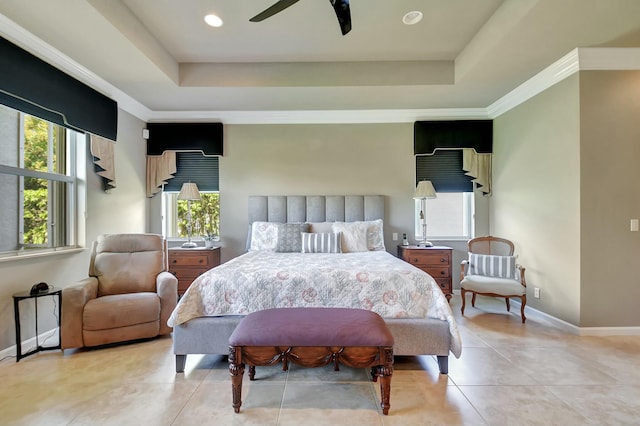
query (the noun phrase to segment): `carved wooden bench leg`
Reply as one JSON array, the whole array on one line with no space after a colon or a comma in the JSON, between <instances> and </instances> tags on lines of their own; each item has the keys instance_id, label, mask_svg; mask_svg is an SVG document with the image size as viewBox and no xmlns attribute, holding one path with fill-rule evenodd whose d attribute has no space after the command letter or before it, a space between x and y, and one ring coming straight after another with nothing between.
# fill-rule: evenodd
<instances>
[{"instance_id":1,"label":"carved wooden bench leg","mask_svg":"<svg viewBox=\"0 0 640 426\"><path fill-rule=\"evenodd\" d=\"M239 348L231 348L229 359L229 368L232 385L232 403L235 413L239 413L241 404L242 384L245 366L241 361L241 352Z\"/></svg>"},{"instance_id":2,"label":"carved wooden bench leg","mask_svg":"<svg viewBox=\"0 0 640 426\"><path fill-rule=\"evenodd\" d=\"M378 367L380 379L381 401L381 407L384 415L388 415L389 410L390 406L390 394L391 384L392 370L384 366L380 366Z\"/></svg>"}]
</instances>

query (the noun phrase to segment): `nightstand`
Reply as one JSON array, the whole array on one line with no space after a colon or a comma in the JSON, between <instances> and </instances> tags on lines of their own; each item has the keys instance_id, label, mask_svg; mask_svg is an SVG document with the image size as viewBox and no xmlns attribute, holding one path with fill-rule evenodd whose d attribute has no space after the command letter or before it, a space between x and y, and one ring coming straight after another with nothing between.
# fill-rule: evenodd
<instances>
[{"instance_id":1,"label":"nightstand","mask_svg":"<svg viewBox=\"0 0 640 426\"><path fill-rule=\"evenodd\" d=\"M414 245L404 246L399 245L398 248L398 257L422 270L432 276L441 289L448 301L451 299L453 290L452 285L452 248L444 246L420 247Z\"/></svg>"},{"instance_id":2,"label":"nightstand","mask_svg":"<svg viewBox=\"0 0 640 426\"><path fill-rule=\"evenodd\" d=\"M208 248L203 247L187 248L176 247L168 249L169 267L169 271L178 278L178 295L182 297L195 278L213 267L220 265L220 247Z\"/></svg>"}]
</instances>

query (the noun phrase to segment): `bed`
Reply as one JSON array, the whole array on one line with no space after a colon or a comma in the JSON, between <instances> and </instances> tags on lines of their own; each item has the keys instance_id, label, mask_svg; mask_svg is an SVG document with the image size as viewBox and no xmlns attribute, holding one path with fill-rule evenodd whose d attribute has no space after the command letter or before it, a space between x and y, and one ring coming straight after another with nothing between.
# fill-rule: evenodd
<instances>
[{"instance_id":1,"label":"bed","mask_svg":"<svg viewBox=\"0 0 640 426\"><path fill-rule=\"evenodd\" d=\"M448 353L460 357L461 343L458 329L447 300L431 276L388 253L385 248L382 229L384 216L384 196L351 196L251 196L248 201L250 226L246 253L204 273L195 280L180 300L168 322L173 328L173 348L176 359L176 372L184 371L187 354L228 354L228 339L243 316L254 311L278 307L348 307L372 310L384 318L395 338L394 355L433 355L437 357L440 373L448 374Z\"/></svg>"}]
</instances>

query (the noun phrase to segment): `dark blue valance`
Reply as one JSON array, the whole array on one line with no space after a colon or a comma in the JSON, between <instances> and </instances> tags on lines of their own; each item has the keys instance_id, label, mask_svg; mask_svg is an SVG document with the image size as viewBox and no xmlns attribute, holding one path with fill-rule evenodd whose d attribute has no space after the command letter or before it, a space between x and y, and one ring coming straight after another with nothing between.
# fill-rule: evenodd
<instances>
[{"instance_id":1,"label":"dark blue valance","mask_svg":"<svg viewBox=\"0 0 640 426\"><path fill-rule=\"evenodd\" d=\"M0 36L0 103L12 108L69 128L83 132L88 132L115 141L117 137L118 108L116 102L5 39Z\"/></svg>"},{"instance_id":2,"label":"dark blue valance","mask_svg":"<svg viewBox=\"0 0 640 426\"><path fill-rule=\"evenodd\" d=\"M175 151L200 151L206 155L223 155L223 123L147 123L147 129L149 133L147 144L147 155L162 155L164 151L168 150Z\"/></svg>"},{"instance_id":3,"label":"dark blue valance","mask_svg":"<svg viewBox=\"0 0 640 426\"><path fill-rule=\"evenodd\" d=\"M436 149L452 149L473 148L478 153L491 153L492 149L493 125L492 120L455 120L451 121L416 121L414 124L414 155L434 154Z\"/></svg>"}]
</instances>

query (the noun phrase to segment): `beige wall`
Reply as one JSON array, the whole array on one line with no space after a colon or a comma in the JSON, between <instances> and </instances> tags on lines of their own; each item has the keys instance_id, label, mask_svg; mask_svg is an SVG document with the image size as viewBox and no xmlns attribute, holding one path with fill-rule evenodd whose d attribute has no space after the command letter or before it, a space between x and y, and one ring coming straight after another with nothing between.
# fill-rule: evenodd
<instances>
[{"instance_id":1,"label":"beige wall","mask_svg":"<svg viewBox=\"0 0 640 426\"><path fill-rule=\"evenodd\" d=\"M640 326L640 288L637 269L640 258L640 232L630 232L630 218L640 218L640 165L640 71L590 71L580 73L581 143L581 278L581 326Z\"/></svg>"},{"instance_id":2,"label":"beige wall","mask_svg":"<svg viewBox=\"0 0 640 426\"><path fill-rule=\"evenodd\" d=\"M392 232L409 233L413 222L412 216L415 167L413 152L413 125L409 123L397 124L341 124L307 125L225 125L225 154L220 161L221 211L221 233L223 240L222 260L237 256L244 251L248 227L247 212L247 196L259 194L278 195L382 194L386 196L385 241L389 251L395 253L396 242L391 241Z\"/></svg>"},{"instance_id":3,"label":"beige wall","mask_svg":"<svg viewBox=\"0 0 640 426\"><path fill-rule=\"evenodd\" d=\"M148 202L145 197L145 156L146 146L142 137L143 122L126 113L119 111L118 140L115 146L116 178L118 187L107 194L102 191L101 182L95 173L87 151L87 159L86 182L80 182L87 187L87 214L84 243L88 245L101 233L132 232L145 232L148 214ZM30 289L31 285L37 282L44 281L57 287L65 287L87 276L89 253L86 249L79 253L56 255L36 258L15 260L0 262L1 283L0 288L0 351L15 344L14 318L12 294ZM22 330L23 340L34 336L33 307L31 301L21 302ZM54 309L49 298L43 298L39 306L40 332L52 329L55 323L50 314ZM47 346L58 342L47 341Z\"/></svg>"},{"instance_id":4,"label":"beige wall","mask_svg":"<svg viewBox=\"0 0 640 426\"><path fill-rule=\"evenodd\" d=\"M505 237L515 242L519 262L525 266L528 286L527 297L528 305L575 325L580 323L581 272L580 267L580 153L579 80L576 74L499 117L494 122L493 195L491 201L490 229L493 235ZM541 299L533 298L533 287L540 287Z\"/></svg>"},{"instance_id":5,"label":"beige wall","mask_svg":"<svg viewBox=\"0 0 640 426\"><path fill-rule=\"evenodd\" d=\"M640 252L640 232L630 232L630 219L640 218L640 193L636 185L640 155L640 71L583 71L556 85L498 118L494 122L494 194L491 204L491 233L515 239L521 261L527 267L528 305L580 327L620 327L640 325L640 312L637 308L640 292L634 268L638 261ZM533 287L541 288L541 299L533 299Z\"/></svg>"}]
</instances>

